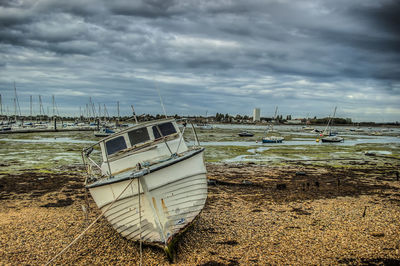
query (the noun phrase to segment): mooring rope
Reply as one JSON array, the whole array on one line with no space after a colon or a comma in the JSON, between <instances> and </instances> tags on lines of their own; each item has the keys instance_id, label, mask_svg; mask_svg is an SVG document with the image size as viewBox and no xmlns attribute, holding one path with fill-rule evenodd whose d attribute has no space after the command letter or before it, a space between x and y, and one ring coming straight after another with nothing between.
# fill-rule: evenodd
<instances>
[{"instance_id":1,"label":"mooring rope","mask_svg":"<svg viewBox=\"0 0 400 266\"><path fill-rule=\"evenodd\" d=\"M55 256L45 264L46 266L53 262L55 259L61 255L66 251L78 240L97 222L112 206L120 197L132 183L134 179L131 179L131 180L127 186L125 188L118 196L118 197L114 199L114 200L89 226L71 242L62 250ZM140 196L139 194L139 198L140 200Z\"/></svg>"},{"instance_id":2,"label":"mooring rope","mask_svg":"<svg viewBox=\"0 0 400 266\"><path fill-rule=\"evenodd\" d=\"M138 197L139 203L139 226L140 230L139 234L140 238L139 244L140 248L140 260L139 265L141 266L142 264L142 255L143 257L142 250L142 224L141 215L141 211L140 188L140 178L138 178Z\"/></svg>"}]
</instances>

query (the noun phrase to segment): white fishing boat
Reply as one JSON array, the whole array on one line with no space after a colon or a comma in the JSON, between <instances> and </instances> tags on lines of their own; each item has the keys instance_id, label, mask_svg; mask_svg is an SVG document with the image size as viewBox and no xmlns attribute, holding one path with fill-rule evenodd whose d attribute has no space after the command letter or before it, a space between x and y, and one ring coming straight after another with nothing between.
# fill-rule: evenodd
<instances>
[{"instance_id":1,"label":"white fishing boat","mask_svg":"<svg viewBox=\"0 0 400 266\"><path fill-rule=\"evenodd\" d=\"M204 207L207 196L207 185L206 170L203 157L204 149L200 146L195 133L196 146L188 148L183 138L183 134L186 128L186 122L181 133L177 123L174 119L165 119L139 124L114 134L83 150L83 159L88 171L88 176L85 183L97 205L114 229L127 239L162 245L168 254L176 236L194 220ZM100 150L95 149L96 145L100 146ZM99 162L94 159L97 155Z\"/></svg>"}]
</instances>

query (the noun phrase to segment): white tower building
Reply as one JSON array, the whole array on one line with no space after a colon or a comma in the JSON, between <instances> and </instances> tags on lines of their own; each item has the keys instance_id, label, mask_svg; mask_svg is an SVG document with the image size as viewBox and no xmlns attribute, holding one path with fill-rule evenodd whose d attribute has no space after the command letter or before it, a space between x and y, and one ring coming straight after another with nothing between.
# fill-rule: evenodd
<instances>
[{"instance_id":1,"label":"white tower building","mask_svg":"<svg viewBox=\"0 0 400 266\"><path fill-rule=\"evenodd\" d=\"M253 122L260 121L260 108L254 108L253 113Z\"/></svg>"}]
</instances>

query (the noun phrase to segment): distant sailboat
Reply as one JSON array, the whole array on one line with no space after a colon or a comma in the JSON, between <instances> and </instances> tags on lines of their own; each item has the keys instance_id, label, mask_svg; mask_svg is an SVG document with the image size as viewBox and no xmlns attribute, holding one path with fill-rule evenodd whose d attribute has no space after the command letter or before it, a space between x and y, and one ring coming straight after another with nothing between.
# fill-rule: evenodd
<instances>
[{"instance_id":1,"label":"distant sailboat","mask_svg":"<svg viewBox=\"0 0 400 266\"><path fill-rule=\"evenodd\" d=\"M325 129L321 135L322 136L324 136L328 130L329 128L329 135L321 138L321 141L324 142L330 142L328 143L336 142L340 142L344 141L344 138L338 136L334 133L332 133L331 127L331 123L333 120L334 119L337 107L335 107L333 115L328 121L328 123Z\"/></svg>"},{"instance_id":2,"label":"distant sailboat","mask_svg":"<svg viewBox=\"0 0 400 266\"><path fill-rule=\"evenodd\" d=\"M266 135L262 138L262 143L282 143L284 139L285 138L281 136L277 130L274 130L273 125L273 123L271 123L266 131ZM276 121L278 107L276 107L274 117L274 121Z\"/></svg>"},{"instance_id":3,"label":"distant sailboat","mask_svg":"<svg viewBox=\"0 0 400 266\"><path fill-rule=\"evenodd\" d=\"M254 135L254 134L247 131L242 131L244 132L240 132L238 135L241 137L253 137Z\"/></svg>"},{"instance_id":4,"label":"distant sailboat","mask_svg":"<svg viewBox=\"0 0 400 266\"><path fill-rule=\"evenodd\" d=\"M95 131L94 134L95 137L105 137L110 135L116 132L108 128L102 128L98 131Z\"/></svg>"}]
</instances>

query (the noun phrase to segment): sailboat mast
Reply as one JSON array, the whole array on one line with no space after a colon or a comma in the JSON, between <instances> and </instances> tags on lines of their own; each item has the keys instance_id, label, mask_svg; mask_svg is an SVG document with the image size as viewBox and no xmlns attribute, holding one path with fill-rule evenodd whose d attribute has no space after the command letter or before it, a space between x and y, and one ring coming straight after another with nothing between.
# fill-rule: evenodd
<instances>
[{"instance_id":1,"label":"sailboat mast","mask_svg":"<svg viewBox=\"0 0 400 266\"><path fill-rule=\"evenodd\" d=\"M15 100L15 110L17 110L17 105L18 107L20 117L21 115L21 111L17 95L16 87L15 82L14 80L14 84Z\"/></svg>"},{"instance_id":2,"label":"sailboat mast","mask_svg":"<svg viewBox=\"0 0 400 266\"><path fill-rule=\"evenodd\" d=\"M30 95L30 117L32 121L32 110L33 104L32 99L32 95Z\"/></svg>"},{"instance_id":3,"label":"sailboat mast","mask_svg":"<svg viewBox=\"0 0 400 266\"><path fill-rule=\"evenodd\" d=\"M138 124L138 122L134 108L134 107L132 104L131 106L133 114L136 124Z\"/></svg>"},{"instance_id":4,"label":"sailboat mast","mask_svg":"<svg viewBox=\"0 0 400 266\"><path fill-rule=\"evenodd\" d=\"M3 114L3 110L2 107L3 109L2 104L2 97L0 93L0 113L1 117Z\"/></svg>"},{"instance_id":5,"label":"sailboat mast","mask_svg":"<svg viewBox=\"0 0 400 266\"><path fill-rule=\"evenodd\" d=\"M41 114L45 115L45 112L43 107L41 95L39 95L39 100L40 106L39 107L40 111L40 115L43 115Z\"/></svg>"},{"instance_id":6,"label":"sailboat mast","mask_svg":"<svg viewBox=\"0 0 400 266\"><path fill-rule=\"evenodd\" d=\"M52 99L53 113L53 118L55 115L55 100L54 95L52 95Z\"/></svg>"},{"instance_id":7,"label":"sailboat mast","mask_svg":"<svg viewBox=\"0 0 400 266\"><path fill-rule=\"evenodd\" d=\"M16 98L14 98L14 117L16 123L17 111L16 102Z\"/></svg>"},{"instance_id":8,"label":"sailboat mast","mask_svg":"<svg viewBox=\"0 0 400 266\"><path fill-rule=\"evenodd\" d=\"M166 118L167 118L167 114L164 106L160 92L158 87L156 86L157 91L159 96L160 101L165 117Z\"/></svg>"},{"instance_id":9,"label":"sailboat mast","mask_svg":"<svg viewBox=\"0 0 400 266\"><path fill-rule=\"evenodd\" d=\"M120 111L119 106L119 101L117 101L117 113L116 126L120 125L119 124Z\"/></svg>"},{"instance_id":10,"label":"sailboat mast","mask_svg":"<svg viewBox=\"0 0 400 266\"><path fill-rule=\"evenodd\" d=\"M278 106L276 106L274 116L274 120L276 121L277 114L278 108Z\"/></svg>"},{"instance_id":11,"label":"sailboat mast","mask_svg":"<svg viewBox=\"0 0 400 266\"><path fill-rule=\"evenodd\" d=\"M330 124L332 120L335 116L336 111L337 107L338 106L335 106L333 114L333 116L329 118L328 123L326 127L323 132L324 135L328 128L329 128L330 131Z\"/></svg>"}]
</instances>

